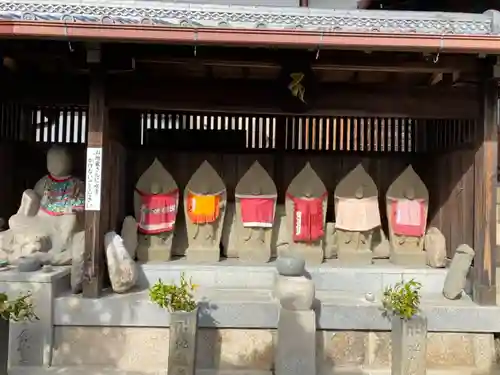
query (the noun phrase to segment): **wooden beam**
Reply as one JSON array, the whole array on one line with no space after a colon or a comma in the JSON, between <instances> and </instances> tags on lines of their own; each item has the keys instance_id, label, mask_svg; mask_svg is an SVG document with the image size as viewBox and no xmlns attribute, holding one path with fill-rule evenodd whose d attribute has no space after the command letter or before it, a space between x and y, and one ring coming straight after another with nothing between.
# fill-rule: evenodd
<instances>
[{"instance_id":1,"label":"wooden beam","mask_svg":"<svg viewBox=\"0 0 500 375\"><path fill-rule=\"evenodd\" d=\"M328 70L371 72L418 73L441 73L466 72L477 73L477 63L473 59L448 56L443 56L437 64L433 62L425 59L419 55L420 59L416 59L400 58L396 55L390 56L371 56L351 57L340 54L332 58L322 58L311 66L317 71ZM200 64L209 66L228 67L235 67L262 68L275 69L280 67L279 62L274 59L266 59L227 57L181 58L157 56L137 57L139 63L148 64L185 65Z\"/></svg>"},{"instance_id":2,"label":"wooden beam","mask_svg":"<svg viewBox=\"0 0 500 375\"><path fill-rule=\"evenodd\" d=\"M99 298L103 287L104 271L104 232L106 223L102 213L101 202L105 202L106 197L102 196L106 189L103 185L103 178L107 171L103 169L108 133L108 112L105 99L106 95L105 77L99 62L100 50L96 48L88 51L91 70L89 96L89 113L87 135L87 165L85 210L85 243L83 297L90 298Z\"/></svg>"},{"instance_id":3,"label":"wooden beam","mask_svg":"<svg viewBox=\"0 0 500 375\"><path fill-rule=\"evenodd\" d=\"M480 143L475 155L474 224L474 248L476 253L474 261L473 276L473 300L480 305L496 305L496 196L498 137L497 132L498 100L498 84L493 72L493 65L490 60L485 60L480 101L482 113L478 138Z\"/></svg>"},{"instance_id":4,"label":"wooden beam","mask_svg":"<svg viewBox=\"0 0 500 375\"><path fill-rule=\"evenodd\" d=\"M238 113L256 113L270 115L281 115L286 114L279 109L276 96L275 81L251 80L172 80L164 81L151 77L141 76L124 80L117 77L110 77L109 90L109 106L115 108L163 110L227 112ZM372 116L389 117L393 116L423 118L477 118L478 114L476 88L460 88L444 87L422 88L416 89L402 86L398 88L384 87L375 84L319 84L317 99L308 115L325 116Z\"/></svg>"}]
</instances>

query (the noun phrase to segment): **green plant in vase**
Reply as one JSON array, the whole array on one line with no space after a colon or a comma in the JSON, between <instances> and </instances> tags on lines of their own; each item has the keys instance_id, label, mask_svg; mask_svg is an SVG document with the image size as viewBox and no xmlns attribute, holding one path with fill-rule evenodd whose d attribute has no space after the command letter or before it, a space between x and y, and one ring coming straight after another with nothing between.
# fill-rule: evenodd
<instances>
[{"instance_id":1,"label":"green plant in vase","mask_svg":"<svg viewBox=\"0 0 500 375\"><path fill-rule=\"evenodd\" d=\"M7 321L13 321L17 322L22 321L29 321L40 320L37 316L34 311L34 306L31 297L32 297L31 293L20 294L17 298L10 300L6 293L0 293L0 319Z\"/></svg>"},{"instance_id":2,"label":"green plant in vase","mask_svg":"<svg viewBox=\"0 0 500 375\"><path fill-rule=\"evenodd\" d=\"M165 284L160 278L149 290L149 296L151 301L161 307L166 309L170 312L192 312L197 308L197 304L194 298L194 293L198 285L192 283L191 279L186 279L185 274L182 272L179 285L173 284Z\"/></svg>"},{"instance_id":3,"label":"green plant in vase","mask_svg":"<svg viewBox=\"0 0 500 375\"><path fill-rule=\"evenodd\" d=\"M420 309L420 298L421 300L420 292L422 284L412 279L410 281L397 283L393 286L388 286L383 293L382 306L383 311L386 316L395 316L405 320L409 320L419 313Z\"/></svg>"}]
</instances>

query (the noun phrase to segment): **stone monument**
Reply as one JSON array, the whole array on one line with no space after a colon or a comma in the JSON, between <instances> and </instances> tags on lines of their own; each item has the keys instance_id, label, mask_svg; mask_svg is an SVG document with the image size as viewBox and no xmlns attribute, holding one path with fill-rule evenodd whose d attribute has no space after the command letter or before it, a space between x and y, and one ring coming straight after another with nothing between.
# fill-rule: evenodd
<instances>
[{"instance_id":1,"label":"stone monument","mask_svg":"<svg viewBox=\"0 0 500 375\"><path fill-rule=\"evenodd\" d=\"M373 235L375 230L380 230L381 224L378 200L378 190L375 183L360 163L358 166L346 175L337 186L335 190L335 225L336 233L338 258L340 262L355 264L371 264L373 256Z\"/></svg>"},{"instance_id":2,"label":"stone monument","mask_svg":"<svg viewBox=\"0 0 500 375\"><path fill-rule=\"evenodd\" d=\"M468 273L475 255L474 251L470 246L463 244L458 246L456 250L446 276L443 288L443 293L444 297L450 300L458 299L462 296L462 292L466 285Z\"/></svg>"},{"instance_id":3,"label":"stone monument","mask_svg":"<svg viewBox=\"0 0 500 375\"><path fill-rule=\"evenodd\" d=\"M279 316L277 334L277 346L275 352L275 375L293 375L316 374L316 317L312 307L315 296L315 287L313 282L305 277L304 260L299 258L289 257L281 257L276 261L278 274L274 294L279 300L281 305Z\"/></svg>"},{"instance_id":4,"label":"stone monument","mask_svg":"<svg viewBox=\"0 0 500 375\"><path fill-rule=\"evenodd\" d=\"M232 228L237 233L236 238L238 253L238 257L242 260L265 262L269 262L271 255L271 248L272 232L275 219L277 192L275 184L265 169L256 161L244 175L240 180L235 189L235 211L236 217L235 224Z\"/></svg>"},{"instance_id":5,"label":"stone monument","mask_svg":"<svg viewBox=\"0 0 500 375\"><path fill-rule=\"evenodd\" d=\"M220 258L220 245L227 198L226 188L222 179L210 164L206 161L204 161L190 179L184 191L184 208L186 220L186 226L188 237L188 247L186 251L187 260L193 262L217 262Z\"/></svg>"},{"instance_id":6,"label":"stone monument","mask_svg":"<svg viewBox=\"0 0 500 375\"><path fill-rule=\"evenodd\" d=\"M389 235L391 246L391 250L390 259L392 263L403 265L426 265L426 255L423 248L424 244L424 237L426 229L429 195L426 186L411 166L408 166L391 185L388 190L386 196L386 206L389 228Z\"/></svg>"},{"instance_id":7,"label":"stone monument","mask_svg":"<svg viewBox=\"0 0 500 375\"><path fill-rule=\"evenodd\" d=\"M438 228L434 227L430 227L427 231L424 240L424 248L426 253L427 265L434 268L444 268L446 265L447 256L446 247L446 239L442 233Z\"/></svg>"},{"instance_id":8,"label":"stone monument","mask_svg":"<svg viewBox=\"0 0 500 375\"><path fill-rule=\"evenodd\" d=\"M124 293L130 290L136 285L138 278L138 271L134 261L125 247L122 238L115 232L112 231L105 234L104 241L107 266L112 290L117 293Z\"/></svg>"},{"instance_id":9,"label":"stone monument","mask_svg":"<svg viewBox=\"0 0 500 375\"><path fill-rule=\"evenodd\" d=\"M288 251L290 253L304 258L308 264L321 264L324 258L323 246L325 231L325 226L328 194L325 186L310 164L311 163L307 163L300 173L293 179L288 188L285 199L287 232L291 235Z\"/></svg>"},{"instance_id":10,"label":"stone monument","mask_svg":"<svg viewBox=\"0 0 500 375\"><path fill-rule=\"evenodd\" d=\"M0 247L2 251L1 258L6 259L15 264L20 257L35 257L44 264L63 265L71 264L74 253L83 253L85 244L80 241L73 241L73 236L84 229L83 211L84 207L84 182L71 175L72 165L71 156L66 148L54 146L47 152L47 169L49 173L38 181L33 190L29 189L24 192L21 199L21 204L18 212L9 219L9 230L0 233ZM78 246L77 250L71 247Z\"/></svg>"},{"instance_id":11,"label":"stone monument","mask_svg":"<svg viewBox=\"0 0 500 375\"><path fill-rule=\"evenodd\" d=\"M129 254L134 254L134 234L129 232L134 231L138 232L137 237L136 251L138 261L167 261L171 259L173 239L179 200L179 193L177 185L171 174L167 171L159 160L155 158L153 162L137 181L134 197L134 207L137 224L135 228L127 222L130 218L125 219L122 232L125 245Z\"/></svg>"}]
</instances>

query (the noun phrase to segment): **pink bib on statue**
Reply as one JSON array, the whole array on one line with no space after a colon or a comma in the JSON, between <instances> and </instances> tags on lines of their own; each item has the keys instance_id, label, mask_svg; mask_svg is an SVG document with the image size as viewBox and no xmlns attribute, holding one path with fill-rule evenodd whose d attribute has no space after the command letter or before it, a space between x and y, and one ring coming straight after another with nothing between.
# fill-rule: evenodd
<instances>
[{"instance_id":1,"label":"pink bib on statue","mask_svg":"<svg viewBox=\"0 0 500 375\"><path fill-rule=\"evenodd\" d=\"M423 235L425 231L426 222L425 207L425 202L422 200L414 200L403 199L392 202L391 205L392 227L395 234L399 235L415 237L419 237Z\"/></svg>"},{"instance_id":2,"label":"pink bib on statue","mask_svg":"<svg viewBox=\"0 0 500 375\"><path fill-rule=\"evenodd\" d=\"M174 229L178 206L178 190L177 189L165 194L154 194L146 193L136 190L141 198L140 216L138 226L139 232L145 234L157 234L171 231Z\"/></svg>"}]
</instances>

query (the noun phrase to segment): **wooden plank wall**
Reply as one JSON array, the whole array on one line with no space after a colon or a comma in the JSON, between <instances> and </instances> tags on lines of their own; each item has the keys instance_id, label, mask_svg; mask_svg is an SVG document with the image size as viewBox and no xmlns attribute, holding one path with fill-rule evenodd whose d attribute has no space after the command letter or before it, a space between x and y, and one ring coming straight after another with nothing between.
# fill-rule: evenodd
<instances>
[{"instance_id":1,"label":"wooden plank wall","mask_svg":"<svg viewBox=\"0 0 500 375\"><path fill-rule=\"evenodd\" d=\"M258 160L268 171L277 185L281 202L289 183L307 161L311 162L330 192L328 220L333 220L333 192L340 179L359 163L363 164L379 187L380 202L382 207L387 188L402 170L411 163L427 185L430 193L429 223L439 228L448 240L449 257L460 243L473 244L473 150L469 145L474 136L474 122L469 120L438 121L365 117L250 116L239 116L225 114L161 113L148 112L140 116L138 112L112 110L110 116L113 129L104 162L108 167L110 183L106 195L110 199L103 208L109 221L104 225L109 230L119 230L123 219L128 214L133 214L133 191L136 181L156 156L174 176L181 190L204 159L209 160L226 182L230 200L234 199L234 189L238 181L254 161ZM30 132L28 139L13 146L0 147L0 153L5 154L0 169L14 172L14 185L2 187L9 198L1 208L0 217L7 218L15 212L23 190L30 188L46 173L45 154L52 143L63 143L72 150L76 176L85 179L86 110L82 107L55 108L40 107L33 110L30 120L38 124L52 112L52 125ZM232 143L236 139L241 148L224 152L182 150L182 144L174 133L181 134L180 139L188 139L192 150L195 138L189 130L205 130L197 133L204 144L210 133L220 140L223 131ZM171 139L171 147L141 146L140 125L145 126L147 118L150 126ZM147 133L143 141L148 144ZM231 131L236 138L230 136Z\"/></svg>"}]
</instances>

